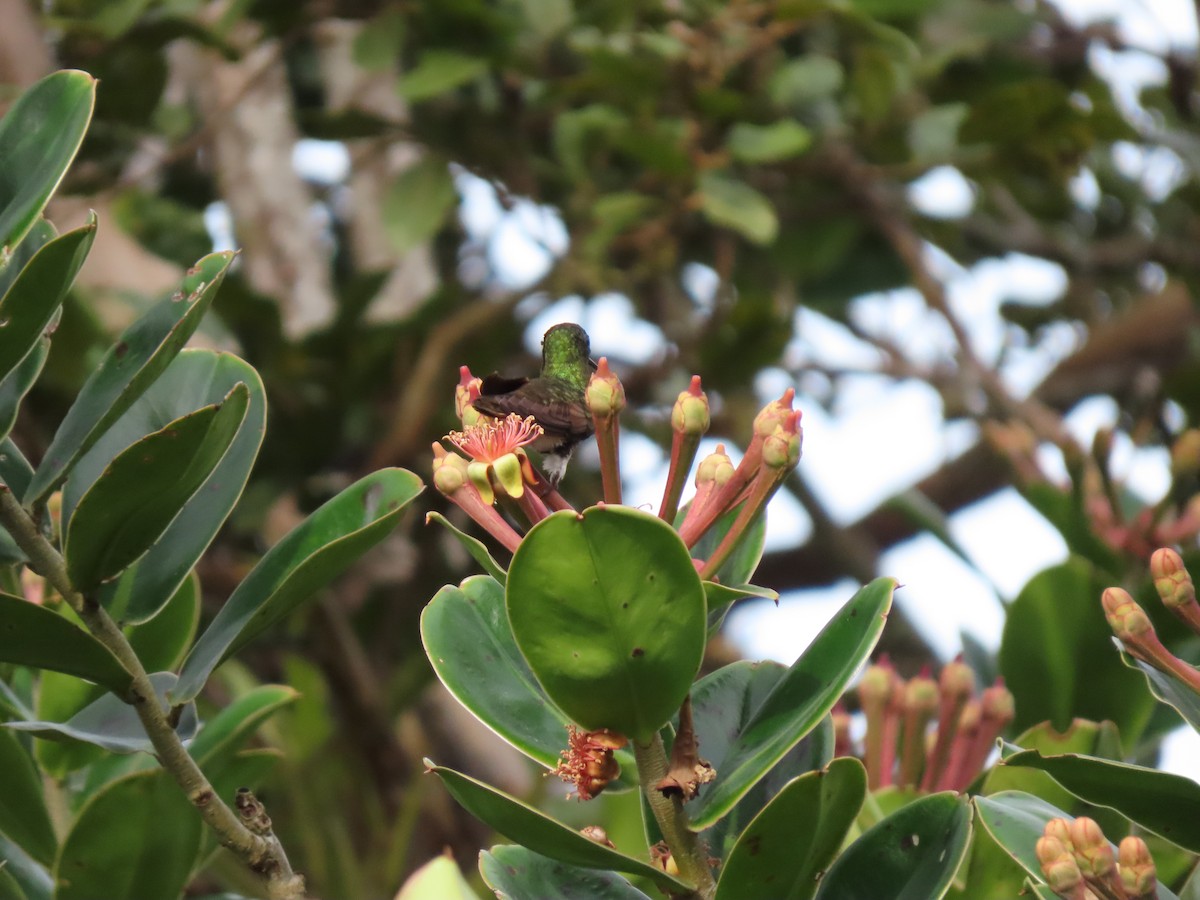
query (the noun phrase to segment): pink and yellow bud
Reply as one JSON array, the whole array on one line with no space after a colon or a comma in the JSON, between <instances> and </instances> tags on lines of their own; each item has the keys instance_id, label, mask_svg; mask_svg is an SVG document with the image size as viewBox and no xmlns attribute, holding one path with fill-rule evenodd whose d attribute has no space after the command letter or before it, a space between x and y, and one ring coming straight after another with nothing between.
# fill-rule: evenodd
<instances>
[{"instance_id":1,"label":"pink and yellow bud","mask_svg":"<svg viewBox=\"0 0 1200 900\"><path fill-rule=\"evenodd\" d=\"M1157 876L1155 863L1145 842L1142 838L1130 835L1121 840L1118 849L1118 858L1122 885L1134 900L1139 900L1156 896Z\"/></svg>"},{"instance_id":2,"label":"pink and yellow bud","mask_svg":"<svg viewBox=\"0 0 1200 900\"><path fill-rule=\"evenodd\" d=\"M778 400L772 401L762 408L753 421L753 431L755 436L765 438L774 433L776 429L783 426L793 410L792 406L795 396L794 388L788 388Z\"/></svg>"},{"instance_id":3,"label":"pink and yellow bud","mask_svg":"<svg viewBox=\"0 0 1200 900\"><path fill-rule=\"evenodd\" d=\"M1175 609L1196 602L1196 593L1194 584L1180 556L1175 550L1168 548L1160 548L1153 553L1150 562L1151 573L1156 590L1165 605L1169 608Z\"/></svg>"},{"instance_id":4,"label":"pink and yellow bud","mask_svg":"<svg viewBox=\"0 0 1200 900\"><path fill-rule=\"evenodd\" d=\"M939 687L943 698L970 698L974 693L976 685L974 671L959 659L953 659L943 667L939 677Z\"/></svg>"},{"instance_id":5,"label":"pink and yellow bud","mask_svg":"<svg viewBox=\"0 0 1200 900\"><path fill-rule=\"evenodd\" d=\"M992 686L984 690L981 698L982 714L984 719L990 722L998 723L1001 728L1011 722L1015 715L1015 699L1011 691L1005 686L1004 679L1000 676Z\"/></svg>"},{"instance_id":6,"label":"pink and yellow bud","mask_svg":"<svg viewBox=\"0 0 1200 900\"><path fill-rule=\"evenodd\" d=\"M455 404L456 414L462 421L469 410L477 417L481 414L474 411L471 405L480 395L480 388L483 380L473 376L467 366L460 366L460 381L455 390ZM475 423L463 421L464 427Z\"/></svg>"},{"instance_id":7,"label":"pink and yellow bud","mask_svg":"<svg viewBox=\"0 0 1200 900\"><path fill-rule=\"evenodd\" d=\"M715 450L703 459L699 464L695 481L698 488L704 483L719 488L729 481L735 470L731 460L725 451L724 444L718 444Z\"/></svg>"},{"instance_id":8,"label":"pink and yellow bud","mask_svg":"<svg viewBox=\"0 0 1200 900\"><path fill-rule=\"evenodd\" d=\"M1127 591L1118 587L1109 587L1102 594L1102 603L1108 623L1115 636L1124 643L1136 643L1142 635L1154 635L1154 629L1147 615Z\"/></svg>"},{"instance_id":9,"label":"pink and yellow bud","mask_svg":"<svg viewBox=\"0 0 1200 900\"><path fill-rule=\"evenodd\" d=\"M586 391L586 399L589 410L595 418L607 418L617 415L626 406L626 401L624 389L618 377L610 370L606 357L601 357L596 370L592 375Z\"/></svg>"},{"instance_id":10,"label":"pink and yellow bud","mask_svg":"<svg viewBox=\"0 0 1200 900\"><path fill-rule=\"evenodd\" d=\"M433 455L432 468L432 474L435 487L443 494L449 496L455 493L468 479L467 471L468 465L467 461L456 454L450 453L438 443L433 443L432 448Z\"/></svg>"},{"instance_id":11,"label":"pink and yellow bud","mask_svg":"<svg viewBox=\"0 0 1200 900\"><path fill-rule=\"evenodd\" d=\"M778 470L790 470L796 466L800 458L803 432L800 426L801 412L793 411L784 418L783 424L763 439L762 460L767 467Z\"/></svg>"},{"instance_id":12,"label":"pink and yellow bud","mask_svg":"<svg viewBox=\"0 0 1200 900\"><path fill-rule=\"evenodd\" d=\"M1102 879L1107 877L1115 868L1116 862L1112 849L1102 830L1096 821L1088 817L1081 816L1070 822L1069 829L1075 857L1081 869L1088 874Z\"/></svg>"},{"instance_id":13,"label":"pink and yellow bud","mask_svg":"<svg viewBox=\"0 0 1200 900\"><path fill-rule=\"evenodd\" d=\"M694 375L688 389L680 393L672 410L671 421L672 428L675 432L695 436L700 436L706 433L710 424L710 409L706 394L702 391L700 376Z\"/></svg>"},{"instance_id":14,"label":"pink and yellow bud","mask_svg":"<svg viewBox=\"0 0 1200 900\"><path fill-rule=\"evenodd\" d=\"M904 703L906 710L919 715L931 716L936 712L939 702L939 692L937 683L924 671L907 682Z\"/></svg>"},{"instance_id":15,"label":"pink and yellow bud","mask_svg":"<svg viewBox=\"0 0 1200 900\"><path fill-rule=\"evenodd\" d=\"M1038 839L1035 848L1036 855L1047 883L1058 894L1069 894L1077 889L1083 882L1083 876L1075 859L1068 847L1057 837L1045 835Z\"/></svg>"}]
</instances>

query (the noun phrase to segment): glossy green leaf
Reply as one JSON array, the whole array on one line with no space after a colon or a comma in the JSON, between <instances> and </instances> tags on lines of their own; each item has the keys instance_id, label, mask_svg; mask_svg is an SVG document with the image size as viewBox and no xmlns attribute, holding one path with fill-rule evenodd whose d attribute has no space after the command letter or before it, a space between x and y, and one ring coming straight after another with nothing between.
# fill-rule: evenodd
<instances>
[{"instance_id":1,"label":"glossy green leaf","mask_svg":"<svg viewBox=\"0 0 1200 900\"><path fill-rule=\"evenodd\" d=\"M552 514L529 531L514 554L506 587L508 616L516 642L542 687L559 708L585 729L609 728L637 741L647 741L678 710L699 668L706 638L705 592L686 548L673 528L652 514L626 507L593 507L579 514L568 511Z\"/></svg>"},{"instance_id":2,"label":"glossy green leaf","mask_svg":"<svg viewBox=\"0 0 1200 900\"><path fill-rule=\"evenodd\" d=\"M65 673L102 685L119 694L124 694L130 683L130 676L112 654L92 636L59 613L14 596L0 593L0 662L14 663Z\"/></svg>"},{"instance_id":3,"label":"glossy green leaf","mask_svg":"<svg viewBox=\"0 0 1200 900\"><path fill-rule=\"evenodd\" d=\"M472 891L453 859L447 856L439 856L421 866L407 879L394 900L478 900L478 895Z\"/></svg>"},{"instance_id":4,"label":"glossy green leaf","mask_svg":"<svg viewBox=\"0 0 1200 900\"><path fill-rule=\"evenodd\" d=\"M720 668L697 682L691 693L696 734L703 758L709 761L720 777L727 767L731 751L758 708L787 672L787 667L771 661L756 662L739 661ZM735 805L732 809L703 832L709 854L719 859L725 858L746 826L783 787L799 776L825 766L833 757L834 739L831 719L827 715L774 765ZM652 842L661 838L655 833ZM702 794L712 789L703 787Z\"/></svg>"},{"instance_id":5,"label":"glossy green leaf","mask_svg":"<svg viewBox=\"0 0 1200 900\"><path fill-rule=\"evenodd\" d=\"M161 537L189 499L203 485L226 454L245 417L249 401L249 388L240 383L218 404L210 405L181 417L134 444L115 457L71 511L66 530L65 555L68 572L73 585L84 592L113 577L139 558Z\"/></svg>"},{"instance_id":6,"label":"glossy green leaf","mask_svg":"<svg viewBox=\"0 0 1200 900\"><path fill-rule=\"evenodd\" d=\"M22 493L27 486L33 475L32 467L19 448L14 444L10 438L6 437L0 441L0 480L16 494Z\"/></svg>"},{"instance_id":7,"label":"glossy green leaf","mask_svg":"<svg viewBox=\"0 0 1200 900\"><path fill-rule=\"evenodd\" d=\"M727 143L730 154L739 161L752 164L770 163L791 158L801 154L809 148L812 142L812 133L797 121L790 119L784 119L768 125L758 125L747 123L738 123L730 132Z\"/></svg>"},{"instance_id":8,"label":"glossy green leaf","mask_svg":"<svg viewBox=\"0 0 1200 900\"><path fill-rule=\"evenodd\" d=\"M299 693L293 688L280 685L261 685L242 695L224 707L210 720L204 724L188 748L190 753L202 767L219 755L229 755L236 749L273 713L298 699Z\"/></svg>"},{"instance_id":9,"label":"glossy green leaf","mask_svg":"<svg viewBox=\"0 0 1200 900\"><path fill-rule=\"evenodd\" d=\"M427 50L420 58L416 66L406 73L400 81L400 95L413 103L425 100L454 89L474 80L487 71L487 61L481 58L451 51Z\"/></svg>"},{"instance_id":10,"label":"glossy green leaf","mask_svg":"<svg viewBox=\"0 0 1200 900\"><path fill-rule=\"evenodd\" d=\"M484 783L447 768L436 766L426 761L428 770L438 776L456 801L472 814L504 836L519 842L531 851L571 865L592 869L610 869L644 877L669 891L686 891L685 884L646 862L626 855L589 839L573 829L549 817L532 807Z\"/></svg>"},{"instance_id":11,"label":"glossy green leaf","mask_svg":"<svg viewBox=\"0 0 1200 900\"><path fill-rule=\"evenodd\" d=\"M1200 807L1200 784L1187 777L1140 766L1077 754L1047 756L1036 750L1027 750L1008 757L1002 762L1005 767L1028 767L1045 772L1071 793L1091 803L1112 808L1142 827L1192 852L1200 852L1200 822L1194 812Z\"/></svg>"},{"instance_id":12,"label":"glossy green leaf","mask_svg":"<svg viewBox=\"0 0 1200 900\"><path fill-rule=\"evenodd\" d=\"M8 255L0 254L0 298L5 295L23 268L42 247L57 236L58 232L54 225L45 219L39 217L21 241L12 249Z\"/></svg>"},{"instance_id":13,"label":"glossy green leaf","mask_svg":"<svg viewBox=\"0 0 1200 900\"><path fill-rule=\"evenodd\" d=\"M441 514L435 511L426 513L426 523L435 522L448 530L467 552L483 569L485 573L490 576L502 586L506 583L507 573L499 563L492 556L488 548L484 543L460 530Z\"/></svg>"},{"instance_id":14,"label":"glossy green leaf","mask_svg":"<svg viewBox=\"0 0 1200 900\"><path fill-rule=\"evenodd\" d=\"M115 753L153 752L153 748L133 707L111 694L105 694L65 722L35 721L6 722L5 727L28 732L47 740L76 740L95 745ZM182 709L175 729L182 741L190 740L196 732L197 722L194 704L189 704ZM150 678L163 711L169 711L165 693L177 682L173 673L153 673Z\"/></svg>"},{"instance_id":15,"label":"glossy green leaf","mask_svg":"<svg viewBox=\"0 0 1200 900\"><path fill-rule=\"evenodd\" d=\"M52 823L46 806L41 776L25 748L11 730L0 728L0 770L3 774L3 788L0 792L0 832L21 847L39 862L48 865L52 863L58 846Z\"/></svg>"},{"instance_id":16,"label":"glossy green leaf","mask_svg":"<svg viewBox=\"0 0 1200 900\"><path fill-rule=\"evenodd\" d=\"M78 678L44 669L38 680L38 688L33 710L19 717L23 720L61 723L68 721L91 704L105 696L105 688ZM38 740L33 747L35 759L42 770L53 777L63 779L69 774L102 758L105 754L102 748L92 743L75 740Z\"/></svg>"},{"instance_id":17,"label":"glossy green leaf","mask_svg":"<svg viewBox=\"0 0 1200 900\"><path fill-rule=\"evenodd\" d=\"M39 376L49 353L50 341L46 336L37 340L26 355L9 374L0 381L0 437L7 437L15 423L22 401Z\"/></svg>"},{"instance_id":18,"label":"glossy green leaf","mask_svg":"<svg viewBox=\"0 0 1200 900\"><path fill-rule=\"evenodd\" d=\"M146 554L115 580L100 587L99 600L119 622L141 622L155 615L200 559L240 497L258 453L265 432L266 402L262 380L252 366L235 356L204 349L184 349L149 390L109 430L77 465L69 487L78 479L86 484L94 471L97 476L111 458L144 435L160 429L174 418L221 399L240 382L249 390L249 405L244 419L228 451L203 485L189 498L180 513Z\"/></svg>"},{"instance_id":19,"label":"glossy green leaf","mask_svg":"<svg viewBox=\"0 0 1200 900\"><path fill-rule=\"evenodd\" d=\"M0 859L0 900L28 900L27 896L13 875L9 874L6 860Z\"/></svg>"},{"instance_id":20,"label":"glossy green leaf","mask_svg":"<svg viewBox=\"0 0 1200 900\"><path fill-rule=\"evenodd\" d=\"M0 168L0 249L14 247L34 224L73 160L89 124L94 103L96 80L84 71L65 70L48 75L23 93L0 120L0 158L5 162Z\"/></svg>"},{"instance_id":21,"label":"glossy green leaf","mask_svg":"<svg viewBox=\"0 0 1200 900\"><path fill-rule=\"evenodd\" d=\"M130 775L106 785L80 812L64 841L55 871L59 884L54 900L142 900L179 897L188 881L200 846L202 821L182 791L163 769Z\"/></svg>"},{"instance_id":22,"label":"glossy green leaf","mask_svg":"<svg viewBox=\"0 0 1200 900\"><path fill-rule=\"evenodd\" d=\"M383 197L382 210L384 230L392 245L398 252L405 252L426 241L438 232L458 202L458 195L446 161L435 156L428 156L404 170L395 178Z\"/></svg>"},{"instance_id":23,"label":"glossy green leaf","mask_svg":"<svg viewBox=\"0 0 1200 900\"><path fill-rule=\"evenodd\" d=\"M1015 729L1021 730L1046 720L1062 731L1075 718L1114 721L1126 741L1135 741L1152 714L1154 702L1141 679L1122 665L1112 647L1112 635L1100 608L1100 594L1106 585L1090 564L1076 556L1062 564L1041 571L1030 580L1009 608L999 653L1001 672L1016 701Z\"/></svg>"},{"instance_id":24,"label":"glossy green leaf","mask_svg":"<svg viewBox=\"0 0 1200 900\"><path fill-rule=\"evenodd\" d=\"M636 888L627 880L615 873L583 868L548 858L517 845L500 845L480 853L480 871L487 885L501 898L537 898L541 900L574 900L581 897L590 900L652 900L649 896Z\"/></svg>"},{"instance_id":25,"label":"glossy green leaf","mask_svg":"<svg viewBox=\"0 0 1200 900\"><path fill-rule=\"evenodd\" d=\"M1124 652L1120 652L1119 656L1125 666L1141 673L1144 677L1151 693L1157 698L1175 709L1195 730L1200 731L1200 696L1187 685L1175 677L1162 672Z\"/></svg>"},{"instance_id":26,"label":"glossy green leaf","mask_svg":"<svg viewBox=\"0 0 1200 900\"><path fill-rule=\"evenodd\" d=\"M476 576L466 579L460 587L444 586L422 611L421 635L429 660L442 683L459 702L500 737L544 766L553 767L559 762L559 752L566 744L568 717L554 706L534 677L516 645L506 615L503 588L488 576Z\"/></svg>"},{"instance_id":27,"label":"glossy green leaf","mask_svg":"<svg viewBox=\"0 0 1200 900\"><path fill-rule=\"evenodd\" d=\"M18 887L22 893L18 896L20 900L51 900L54 887L53 879L49 871L29 856L23 849L0 834L0 858L4 865L4 871Z\"/></svg>"},{"instance_id":28,"label":"glossy green leaf","mask_svg":"<svg viewBox=\"0 0 1200 900\"><path fill-rule=\"evenodd\" d=\"M730 749L717 780L688 806L693 829L700 830L717 821L803 737L823 719L873 649L885 623L895 585L893 578L878 578L859 591L825 627L758 706Z\"/></svg>"},{"instance_id":29,"label":"glossy green leaf","mask_svg":"<svg viewBox=\"0 0 1200 900\"><path fill-rule=\"evenodd\" d=\"M701 177L699 187L702 212L713 224L729 228L756 244L768 244L773 242L778 234L779 224L777 215L770 201L762 194L747 184L726 175L710 172Z\"/></svg>"},{"instance_id":30,"label":"glossy green leaf","mask_svg":"<svg viewBox=\"0 0 1200 900\"><path fill-rule=\"evenodd\" d=\"M0 299L0 379L9 375L27 355L47 330L58 312L93 243L97 226L93 213L87 224L51 240L39 249L16 276L7 292Z\"/></svg>"},{"instance_id":31,"label":"glossy green leaf","mask_svg":"<svg viewBox=\"0 0 1200 900\"><path fill-rule=\"evenodd\" d=\"M971 830L971 808L967 798L951 791L926 796L907 804L862 835L839 856L823 878L816 896L822 900L843 900L847 898L870 898L876 900L936 900L946 894L967 851Z\"/></svg>"},{"instance_id":32,"label":"glossy green leaf","mask_svg":"<svg viewBox=\"0 0 1200 900\"><path fill-rule=\"evenodd\" d=\"M406 470L390 468L374 472L355 483L322 505L270 550L239 585L192 650L184 664L177 687L170 692L176 704L195 698L215 667L275 622L281 620L386 536L397 523L401 511L424 489L419 478Z\"/></svg>"},{"instance_id":33,"label":"glossy green leaf","mask_svg":"<svg viewBox=\"0 0 1200 900\"><path fill-rule=\"evenodd\" d=\"M58 487L76 462L162 373L198 327L234 257L231 251L204 256L185 276L181 290L153 307L127 328L118 341L105 355L99 366L87 380L57 431L24 497L26 505L42 500Z\"/></svg>"},{"instance_id":34,"label":"glossy green leaf","mask_svg":"<svg viewBox=\"0 0 1200 900\"><path fill-rule=\"evenodd\" d=\"M1039 798L1023 792L1007 791L986 797L979 796L973 799L981 823L988 832L1032 878L1037 883L1045 882L1035 851L1037 839L1042 836L1046 823L1055 818L1072 818L1069 814ZM1176 900L1175 895L1162 885L1158 885L1159 900ZM1117 854L1116 846L1110 843L1115 858Z\"/></svg>"},{"instance_id":35,"label":"glossy green leaf","mask_svg":"<svg viewBox=\"0 0 1200 900\"><path fill-rule=\"evenodd\" d=\"M748 584L737 586L726 585L715 582L705 581L703 584L706 596L707 607L711 615L715 611L721 610L739 601L757 599L766 599L778 604L779 593L771 589Z\"/></svg>"},{"instance_id":36,"label":"glossy green leaf","mask_svg":"<svg viewBox=\"0 0 1200 900\"><path fill-rule=\"evenodd\" d=\"M751 897L769 897L781 900L805 900L814 896L823 875L830 866L855 818L867 791L866 771L857 759L843 758L832 761L825 769L804 775L788 783L745 829L725 862L718 885L717 900L739 900Z\"/></svg>"}]
</instances>

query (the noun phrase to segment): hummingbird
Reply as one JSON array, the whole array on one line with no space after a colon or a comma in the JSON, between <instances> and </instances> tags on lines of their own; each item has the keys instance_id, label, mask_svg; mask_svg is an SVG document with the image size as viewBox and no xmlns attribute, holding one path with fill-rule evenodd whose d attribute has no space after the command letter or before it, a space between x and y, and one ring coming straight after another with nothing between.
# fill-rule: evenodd
<instances>
[{"instance_id":1,"label":"hummingbird","mask_svg":"<svg viewBox=\"0 0 1200 900\"><path fill-rule=\"evenodd\" d=\"M563 476L575 447L593 433L593 423L585 395L588 383L597 364L589 358L590 344L586 331L577 324L564 323L552 326L545 332L542 342L542 364L540 374L534 378L507 378L494 373L482 379L479 398L474 401L474 408L486 415L499 418L515 413L523 417L532 416L545 433L531 445L543 455L543 468L552 485L556 485Z\"/></svg>"}]
</instances>

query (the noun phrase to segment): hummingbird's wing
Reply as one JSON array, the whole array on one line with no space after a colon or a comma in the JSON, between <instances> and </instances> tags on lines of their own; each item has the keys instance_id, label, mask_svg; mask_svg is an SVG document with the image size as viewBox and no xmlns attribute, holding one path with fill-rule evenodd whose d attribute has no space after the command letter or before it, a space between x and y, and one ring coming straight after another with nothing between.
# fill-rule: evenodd
<instances>
[{"instance_id":1,"label":"hummingbird's wing","mask_svg":"<svg viewBox=\"0 0 1200 900\"><path fill-rule=\"evenodd\" d=\"M548 386L548 390L531 391L527 390L517 390L495 395L483 394L472 403L478 411L493 417L503 417L514 412L523 417L532 416L543 429L548 437L571 437L573 443L590 435L593 429L592 418L584 402L566 392ZM541 379L534 379L540 384L546 385Z\"/></svg>"},{"instance_id":2,"label":"hummingbird's wing","mask_svg":"<svg viewBox=\"0 0 1200 900\"><path fill-rule=\"evenodd\" d=\"M494 372L482 378L480 389L481 395L492 396L506 394L516 390L529 382L529 378L520 376L514 377L506 377Z\"/></svg>"}]
</instances>

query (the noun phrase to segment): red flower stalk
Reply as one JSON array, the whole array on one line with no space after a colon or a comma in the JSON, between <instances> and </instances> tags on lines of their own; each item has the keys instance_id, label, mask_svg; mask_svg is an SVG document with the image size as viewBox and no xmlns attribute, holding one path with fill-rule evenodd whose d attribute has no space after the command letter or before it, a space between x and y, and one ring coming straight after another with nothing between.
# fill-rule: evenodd
<instances>
[{"instance_id":1,"label":"red flower stalk","mask_svg":"<svg viewBox=\"0 0 1200 900\"><path fill-rule=\"evenodd\" d=\"M575 786L573 793L581 800L590 800L602 792L609 783L619 776L620 768L613 755L614 750L624 747L628 741L625 737L607 729L589 732L583 731L573 725L568 725L568 747L561 754L560 764L550 772Z\"/></svg>"},{"instance_id":2,"label":"red flower stalk","mask_svg":"<svg viewBox=\"0 0 1200 900\"><path fill-rule=\"evenodd\" d=\"M853 744L850 733L851 717L840 699L832 709L831 714L835 742L834 747L834 757L852 756L854 752Z\"/></svg>"},{"instance_id":3,"label":"red flower stalk","mask_svg":"<svg viewBox=\"0 0 1200 900\"><path fill-rule=\"evenodd\" d=\"M945 786L953 790L964 791L968 786L982 771L997 739L1015 716L1015 701L1011 692L1005 687L1003 678L997 678L996 682L983 692L980 702L980 713L978 726L971 741L951 782Z\"/></svg>"},{"instance_id":4,"label":"red flower stalk","mask_svg":"<svg viewBox=\"0 0 1200 900\"><path fill-rule=\"evenodd\" d=\"M899 785L903 787L917 787L925 761L925 737L928 726L938 710L939 698L937 683L930 676L929 666L924 666L919 675L909 680L905 688L904 701L904 729L900 763Z\"/></svg>"},{"instance_id":5,"label":"red flower stalk","mask_svg":"<svg viewBox=\"0 0 1200 900\"><path fill-rule=\"evenodd\" d=\"M1126 590L1111 586L1103 592L1101 600L1109 626L1130 654L1158 670L1176 677L1195 692L1200 694L1200 672L1176 657L1161 643L1147 615Z\"/></svg>"},{"instance_id":6,"label":"red flower stalk","mask_svg":"<svg viewBox=\"0 0 1200 900\"><path fill-rule=\"evenodd\" d=\"M449 453L439 443L433 443L433 481L436 488L444 495L462 509L476 522L511 552L515 552L522 538L490 503L484 501L468 474L468 462L456 454Z\"/></svg>"},{"instance_id":7,"label":"red flower stalk","mask_svg":"<svg viewBox=\"0 0 1200 900\"><path fill-rule=\"evenodd\" d=\"M889 713L890 702L898 676L888 657L884 654L877 663L870 666L865 670L858 686L860 704L866 719L864 763L867 771L869 788L873 790L890 782L890 773L885 771L885 759L891 760L885 749L888 730L886 723Z\"/></svg>"},{"instance_id":8,"label":"red flower stalk","mask_svg":"<svg viewBox=\"0 0 1200 900\"><path fill-rule=\"evenodd\" d=\"M931 791L945 772L956 732L963 709L974 693L975 684L973 671L961 661L961 654L945 666L940 674L939 681L940 703L936 740L930 753L921 784L922 790Z\"/></svg>"},{"instance_id":9,"label":"red flower stalk","mask_svg":"<svg viewBox=\"0 0 1200 900\"><path fill-rule=\"evenodd\" d=\"M605 503L616 504L621 503L621 486L619 468L619 414L626 404L624 389L620 381L608 366L607 357L601 357L587 387L586 396L587 405L592 414L600 460Z\"/></svg>"},{"instance_id":10,"label":"red flower stalk","mask_svg":"<svg viewBox=\"0 0 1200 900\"><path fill-rule=\"evenodd\" d=\"M659 515L664 521L673 524L686 478L696 454L701 438L707 431L710 423L710 417L708 400L701 388L701 378L694 374L688 389L680 393L673 408L671 419L673 434L670 464Z\"/></svg>"}]
</instances>

